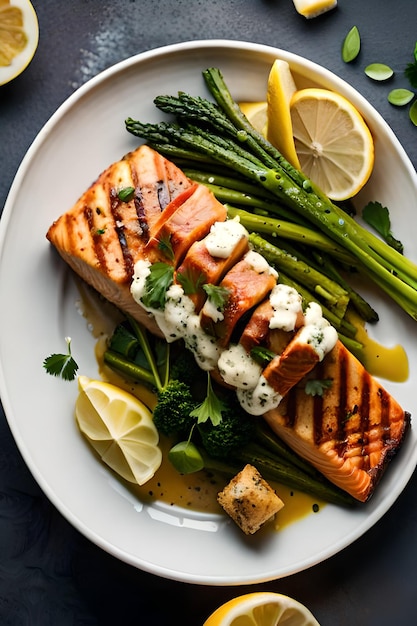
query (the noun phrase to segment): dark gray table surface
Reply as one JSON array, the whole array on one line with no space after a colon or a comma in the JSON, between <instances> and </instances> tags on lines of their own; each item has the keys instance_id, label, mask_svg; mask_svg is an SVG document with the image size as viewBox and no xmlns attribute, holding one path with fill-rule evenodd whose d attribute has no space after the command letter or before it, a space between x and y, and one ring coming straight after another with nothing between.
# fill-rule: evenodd
<instances>
[{"instance_id":1,"label":"dark gray table surface","mask_svg":"<svg viewBox=\"0 0 417 626\"><path fill-rule=\"evenodd\" d=\"M223 601L250 590L271 590L292 595L308 606L323 626L343 625L372 626L417 624L417 478L416 474L387 514L357 542L323 563L288 578L249 587L216 587L196 586L159 578L128 566L99 549L75 530L43 495L20 456L2 411L0 418L0 625L56 626L135 623L149 626L175 623L197 626ZM386 100L388 85L369 81L362 68L374 61L389 63L397 73L388 88L407 86L402 70L411 59L417 37L417 5L415 0L339 0L338 9L309 21L296 13L291 0L70 0L33 0L40 23L40 43L32 63L22 75L0 89L0 207L4 206L10 185L26 150L49 117L70 94L93 76L118 61L145 50L186 40L219 38L245 40L272 45L300 54L327 67L352 84L377 108L395 132L416 168L417 164L417 128L412 125L405 110L392 107ZM348 65L341 61L341 39L354 24L362 34L362 51L356 62Z\"/></svg>"}]
</instances>

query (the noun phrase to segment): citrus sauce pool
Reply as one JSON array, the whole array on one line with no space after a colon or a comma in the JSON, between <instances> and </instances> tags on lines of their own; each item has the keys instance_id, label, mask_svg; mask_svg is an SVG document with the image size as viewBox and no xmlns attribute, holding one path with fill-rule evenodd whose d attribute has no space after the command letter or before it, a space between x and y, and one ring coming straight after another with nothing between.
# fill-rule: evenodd
<instances>
[{"instance_id":1,"label":"citrus sauce pool","mask_svg":"<svg viewBox=\"0 0 417 626\"><path fill-rule=\"evenodd\" d=\"M129 488L145 503L162 502L170 506L177 506L185 509L213 514L224 514L217 501L217 494L223 488L230 478L211 472L202 471L196 474L180 475L170 464L167 455L171 442L162 436L160 442L163 455L162 464L155 476L142 486L129 484ZM101 378L122 388L136 396L152 410L156 397L143 385L127 381L105 365L103 361L103 354L106 347L107 335L111 333L121 314L112 306L102 302L84 284L80 284L80 311L87 321L93 336L97 339L96 348L96 357ZM406 381L408 375L408 362L405 350L400 346L386 348L369 337L363 325L354 317L351 321L358 329L356 339L363 343L366 360L365 366L371 374L398 382ZM326 503L318 498L296 491L279 484L272 484L285 505L276 515L273 525L277 530L313 513L319 513Z\"/></svg>"}]
</instances>

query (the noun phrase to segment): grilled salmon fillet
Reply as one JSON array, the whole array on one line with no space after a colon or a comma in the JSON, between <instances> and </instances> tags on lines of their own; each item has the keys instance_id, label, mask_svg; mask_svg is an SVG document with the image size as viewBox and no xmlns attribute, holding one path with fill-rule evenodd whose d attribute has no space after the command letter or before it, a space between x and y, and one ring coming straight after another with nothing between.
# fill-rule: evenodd
<instances>
[{"instance_id":1,"label":"grilled salmon fillet","mask_svg":"<svg viewBox=\"0 0 417 626\"><path fill-rule=\"evenodd\" d=\"M305 379L290 391L277 408L267 413L264 417L274 432L302 457L306 459L332 482L349 493L360 502L365 502L370 498L389 461L400 448L410 424L410 416L383 387L339 341L333 349L310 374L308 378L331 382L321 395L309 395L305 390Z\"/></svg>"},{"instance_id":2,"label":"grilled salmon fillet","mask_svg":"<svg viewBox=\"0 0 417 626\"><path fill-rule=\"evenodd\" d=\"M370 497L389 460L401 446L411 418L337 339L336 331L323 319L320 307L312 302L303 312L300 294L279 283L277 274L262 257L249 249L246 234L240 233L230 248L230 228L220 247L217 240L213 246L213 229L231 227L233 220L226 224L226 209L207 188L188 179L180 169L148 146L143 145L106 169L73 206L49 227L47 238L70 267L105 298L157 334L162 333L154 317L133 294L137 261L144 261L146 266L159 261L172 265L177 289L186 276L197 288L190 296L205 335L223 351L222 369L219 359L211 371L217 381L236 390L243 407L255 415L262 414L276 433L334 483L362 502ZM243 366L254 347L266 347L277 355L265 367L252 363L247 378ZM204 288L208 283L222 288L227 295L222 309L213 311ZM320 396L307 395L304 382L310 377L329 380L333 384ZM278 406L272 409L264 397L267 386L273 393L269 395ZM253 387L248 386L248 379L257 381ZM181 329L187 324L181 319Z\"/></svg>"},{"instance_id":3,"label":"grilled salmon fillet","mask_svg":"<svg viewBox=\"0 0 417 626\"><path fill-rule=\"evenodd\" d=\"M166 211L171 217L182 204L176 204L177 199L184 196L189 200L193 192L201 193L201 188L190 181L179 168L153 150L143 145L106 169L80 198L72 208L57 219L49 228L46 236L69 266L83 279L108 300L155 332L160 333L158 328L151 317L133 301L130 290L134 265L138 259L148 256L150 247L154 261L164 255L151 243L160 229L161 213ZM214 216L222 215L225 220L226 210L210 193L204 193L206 212L212 212ZM127 201L120 199L119 192L131 188L135 191Z\"/></svg>"}]
</instances>

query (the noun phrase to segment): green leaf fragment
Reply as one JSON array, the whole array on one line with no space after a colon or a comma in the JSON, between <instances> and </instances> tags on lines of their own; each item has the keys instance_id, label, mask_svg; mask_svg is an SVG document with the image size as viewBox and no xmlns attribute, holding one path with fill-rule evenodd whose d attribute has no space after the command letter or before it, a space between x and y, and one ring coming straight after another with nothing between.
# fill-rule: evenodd
<instances>
[{"instance_id":1,"label":"green leaf fragment","mask_svg":"<svg viewBox=\"0 0 417 626\"><path fill-rule=\"evenodd\" d=\"M399 89L394 89L389 92L388 96L388 100L392 105L399 106L404 106L410 102L414 97L414 92L404 88L397 88Z\"/></svg>"},{"instance_id":2,"label":"green leaf fragment","mask_svg":"<svg viewBox=\"0 0 417 626\"><path fill-rule=\"evenodd\" d=\"M134 196L135 189L133 187L129 186L122 189L118 192L118 198L123 202L129 202Z\"/></svg>"},{"instance_id":3,"label":"green leaf fragment","mask_svg":"<svg viewBox=\"0 0 417 626\"><path fill-rule=\"evenodd\" d=\"M230 292L227 288L209 283L203 285L203 288L206 293L208 298L215 308L219 310L219 311L223 311L228 299L230 295Z\"/></svg>"},{"instance_id":4,"label":"green leaf fragment","mask_svg":"<svg viewBox=\"0 0 417 626\"><path fill-rule=\"evenodd\" d=\"M305 394L313 396L322 396L325 390L330 388L333 383L333 379L324 379L320 380L316 379L311 379L306 382L305 387Z\"/></svg>"},{"instance_id":5,"label":"green leaf fragment","mask_svg":"<svg viewBox=\"0 0 417 626\"><path fill-rule=\"evenodd\" d=\"M385 64L379 63L374 63L367 66L364 71L367 76L373 80L379 81L383 81L387 80L393 76L394 72L391 67Z\"/></svg>"},{"instance_id":6,"label":"green leaf fragment","mask_svg":"<svg viewBox=\"0 0 417 626\"><path fill-rule=\"evenodd\" d=\"M355 26L353 26L348 33L343 41L342 48L342 58L344 62L348 63L354 60L358 55L360 51L361 43L359 29Z\"/></svg>"},{"instance_id":7,"label":"green leaf fragment","mask_svg":"<svg viewBox=\"0 0 417 626\"><path fill-rule=\"evenodd\" d=\"M377 201L368 203L363 209L362 214L363 220L378 232L391 247L402 253L403 251L403 244L392 235L391 228L389 209Z\"/></svg>"},{"instance_id":8,"label":"green leaf fragment","mask_svg":"<svg viewBox=\"0 0 417 626\"><path fill-rule=\"evenodd\" d=\"M158 249L162 251L165 256L170 260L174 260L174 252L172 246L171 240L171 236L170 234L168 235L163 237L159 240L158 245Z\"/></svg>"},{"instance_id":9,"label":"green leaf fragment","mask_svg":"<svg viewBox=\"0 0 417 626\"><path fill-rule=\"evenodd\" d=\"M177 471L182 474L190 474L199 471L204 468L204 461L196 446L190 441L182 441L175 445L168 453L168 458L169 460Z\"/></svg>"},{"instance_id":10,"label":"green leaf fragment","mask_svg":"<svg viewBox=\"0 0 417 626\"><path fill-rule=\"evenodd\" d=\"M414 50L414 61L407 64L406 69L405 67L404 73L409 82L412 87L417 88L417 41Z\"/></svg>"},{"instance_id":11,"label":"green leaf fragment","mask_svg":"<svg viewBox=\"0 0 417 626\"><path fill-rule=\"evenodd\" d=\"M225 405L218 397L215 393L212 387L210 373L208 373L207 394L203 402L194 409L190 414L191 417L197 417L197 423L200 424L210 420L213 426L217 426L222 420L222 413L225 409Z\"/></svg>"},{"instance_id":12,"label":"green leaf fragment","mask_svg":"<svg viewBox=\"0 0 417 626\"><path fill-rule=\"evenodd\" d=\"M44 359L43 366L45 368L46 372L53 376L60 377L64 380L69 381L73 380L75 377L78 369L78 365L72 356L71 351L71 339L66 336L67 350L67 354L53 354Z\"/></svg>"},{"instance_id":13,"label":"green leaf fragment","mask_svg":"<svg viewBox=\"0 0 417 626\"><path fill-rule=\"evenodd\" d=\"M174 268L166 263L156 262L150 268L150 274L147 276L145 284L145 292L142 298L143 304L147 307L157 309L165 309L165 304L166 292L173 282Z\"/></svg>"},{"instance_id":14,"label":"green leaf fragment","mask_svg":"<svg viewBox=\"0 0 417 626\"><path fill-rule=\"evenodd\" d=\"M417 99L411 106L409 112L409 116L412 123L416 126L417 126Z\"/></svg>"}]
</instances>

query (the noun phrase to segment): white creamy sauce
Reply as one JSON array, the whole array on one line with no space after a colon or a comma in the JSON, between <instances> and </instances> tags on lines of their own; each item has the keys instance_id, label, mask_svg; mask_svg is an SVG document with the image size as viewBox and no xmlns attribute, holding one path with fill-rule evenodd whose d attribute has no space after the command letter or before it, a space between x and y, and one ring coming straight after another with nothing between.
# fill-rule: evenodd
<instances>
[{"instance_id":1,"label":"white creamy sauce","mask_svg":"<svg viewBox=\"0 0 417 626\"><path fill-rule=\"evenodd\" d=\"M245 254L244 259L249 266L258 274L264 274L266 273L278 278L278 274L276 270L270 266L263 256L256 252L251 250Z\"/></svg>"},{"instance_id":2,"label":"white creamy sauce","mask_svg":"<svg viewBox=\"0 0 417 626\"><path fill-rule=\"evenodd\" d=\"M300 329L297 341L310 345L315 351L321 361L328 352L334 348L338 338L337 332L333 326L322 316L322 310L319 304L311 301L306 310L304 316L304 326Z\"/></svg>"},{"instance_id":3,"label":"white creamy sauce","mask_svg":"<svg viewBox=\"0 0 417 626\"><path fill-rule=\"evenodd\" d=\"M282 396L271 387L262 374L258 380L257 385L252 389L237 389L236 393L240 404L249 414L257 416L263 414L268 411L276 408L282 400Z\"/></svg>"},{"instance_id":4,"label":"white creamy sauce","mask_svg":"<svg viewBox=\"0 0 417 626\"><path fill-rule=\"evenodd\" d=\"M279 283L272 289L270 296L270 303L274 311L273 315L268 326L272 329L281 329L285 331L290 332L295 329L297 322L302 314L302 297L293 287Z\"/></svg>"},{"instance_id":5,"label":"white creamy sauce","mask_svg":"<svg viewBox=\"0 0 417 626\"><path fill-rule=\"evenodd\" d=\"M269 384L262 374L262 368L246 351L241 344L231 345L227 348L220 347L216 339L203 330L200 323L201 317L195 311L194 302L185 294L181 285L175 283L170 286L166 293L164 309L153 309L143 305L142 299L146 292L146 280L150 272L150 262L141 259L135 264L131 292L135 301L152 315L168 342L183 339L186 346L194 355L198 366L207 372L217 368L224 381L236 388L237 397L242 407L251 415L261 415L267 411L277 407L282 398ZM289 332L294 330L301 320L302 325L297 337L298 342L311 345L318 355L320 360L333 348L337 340L337 332L322 315L322 308L317 303L310 303L303 316L301 304L301 296L292 288L278 283L271 291L270 302L274 312L270 322L270 328L279 328ZM213 224L209 234L205 239L208 250L212 256L227 258L232 252L243 236L248 237L247 232L236 219ZM259 253L251 250L245 254L244 259L254 271L260 274L268 273L278 279L278 274ZM215 322L223 320L223 313L207 299L203 311Z\"/></svg>"},{"instance_id":6,"label":"white creamy sauce","mask_svg":"<svg viewBox=\"0 0 417 626\"><path fill-rule=\"evenodd\" d=\"M224 320L224 315L222 311L218 306L217 308L209 298L205 302L202 310L203 314L213 320L214 323Z\"/></svg>"},{"instance_id":7,"label":"white creamy sauce","mask_svg":"<svg viewBox=\"0 0 417 626\"><path fill-rule=\"evenodd\" d=\"M253 389L258 383L262 370L260 365L253 360L241 344L231 345L227 349L223 350L218 361L218 369L224 381L228 384L241 389Z\"/></svg>"},{"instance_id":8,"label":"white creamy sauce","mask_svg":"<svg viewBox=\"0 0 417 626\"><path fill-rule=\"evenodd\" d=\"M213 224L208 235L204 238L204 242L210 255L216 258L228 258L233 252L238 243L244 238L247 240L249 236L247 230L240 224L239 217L221 222L217 222Z\"/></svg>"}]
</instances>

